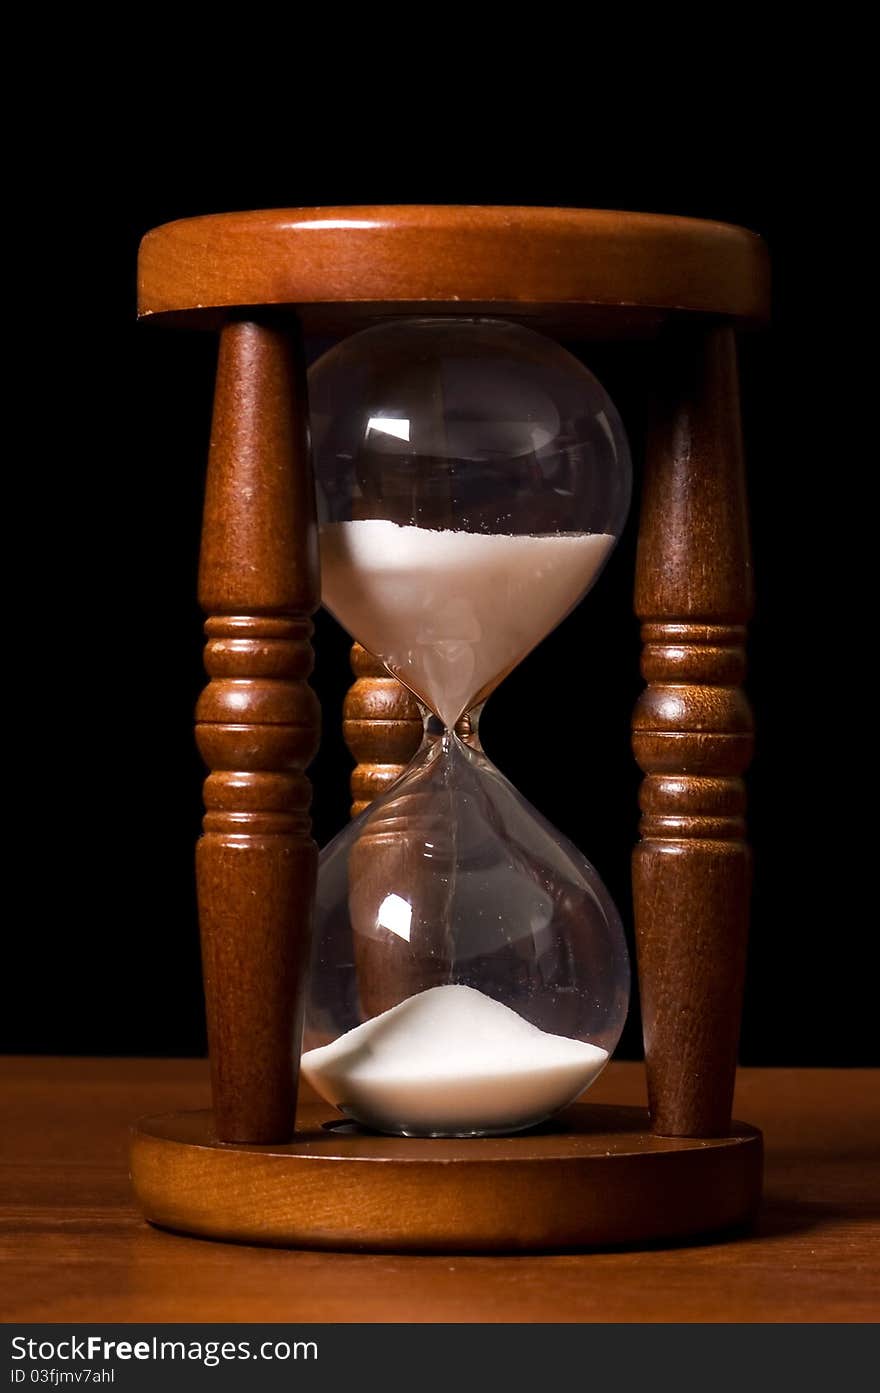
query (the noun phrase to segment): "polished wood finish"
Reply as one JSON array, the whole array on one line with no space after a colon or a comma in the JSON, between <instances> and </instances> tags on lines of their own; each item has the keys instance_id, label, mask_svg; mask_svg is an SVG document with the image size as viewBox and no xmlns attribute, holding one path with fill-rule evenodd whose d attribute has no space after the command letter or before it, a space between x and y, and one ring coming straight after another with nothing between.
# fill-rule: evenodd
<instances>
[{"instance_id":1,"label":"polished wood finish","mask_svg":"<svg viewBox=\"0 0 880 1393\"><path fill-rule=\"evenodd\" d=\"M689 326L671 333L658 355L658 380L643 490L636 577L636 610L643 622L643 674L648 684L634 715L633 746L643 772L641 842L634 856L634 895L640 988L651 1113L655 1130L662 1135L724 1136L730 1124L744 976L751 864L745 840L743 774L752 752L752 719L743 691L745 624L751 609L751 582L734 336L729 326L706 333Z\"/></svg>"},{"instance_id":2,"label":"polished wood finish","mask_svg":"<svg viewBox=\"0 0 880 1393\"><path fill-rule=\"evenodd\" d=\"M575 1105L544 1129L510 1138L412 1139L366 1135L347 1123L336 1129L339 1114L324 1104L301 1108L295 1141L284 1147L232 1147L216 1143L210 1112L177 1113L141 1120L133 1130L130 1174L144 1217L166 1228L206 1237L295 1247L401 1252L484 1252L565 1250L617 1243L647 1243L724 1229L754 1217L761 1194L761 1134L735 1123L730 1137L710 1142L652 1137L644 1109Z\"/></svg>"},{"instance_id":3,"label":"polished wood finish","mask_svg":"<svg viewBox=\"0 0 880 1393\"><path fill-rule=\"evenodd\" d=\"M876 1099L880 1090L880 1070L740 1069L735 1109L765 1130L765 1195L756 1225L721 1242L696 1241L644 1250L509 1256L381 1255L289 1250L207 1242L174 1234L144 1223L131 1193L127 1161L129 1124L136 1115L209 1106L208 1067L204 1061L41 1059L0 1060L0 1310L7 1321L49 1321L508 1322L865 1322L880 1318L880 1169ZM587 1095L596 1102L644 1106L643 1067L612 1062Z\"/></svg>"},{"instance_id":4,"label":"polished wood finish","mask_svg":"<svg viewBox=\"0 0 880 1393\"><path fill-rule=\"evenodd\" d=\"M365 319L420 312L458 313L480 311L534 320L542 327L576 335L641 335L654 333L671 314L680 311L724 315L743 322L762 321L768 314L769 276L766 249L760 238L742 228L690 218L602 210L522 207L370 206L245 211L190 218L157 227L142 240L139 263L139 311L144 317L169 316L179 322L215 325L229 310L254 305L298 305L308 328L346 332Z\"/></svg>"},{"instance_id":5,"label":"polished wood finish","mask_svg":"<svg viewBox=\"0 0 880 1393\"><path fill-rule=\"evenodd\" d=\"M315 510L308 450L306 395L301 357L295 351L295 324L283 331L263 323L236 321L225 327L221 339L205 505L199 588L200 603L208 614L206 668L211 679L197 706L197 744L211 772L205 784L206 815L197 860L200 923L217 1135L225 1141L273 1142L286 1140L293 1130L306 953L309 942L317 853L310 835L310 785L303 771L317 749L320 711L307 680L313 664L310 617L320 601Z\"/></svg>"},{"instance_id":6,"label":"polished wood finish","mask_svg":"<svg viewBox=\"0 0 880 1393\"><path fill-rule=\"evenodd\" d=\"M208 614L210 684L199 706L200 746L209 766L205 834L199 850L199 888L217 1133L225 1142L280 1143L290 1136L297 1062L295 1053L316 856L308 831L309 784L303 774L317 742L318 711L308 686L310 615L318 601L317 561L299 334L312 329L341 333L382 317L416 313L492 313L577 337L645 337L659 334L657 404L643 500L636 603L644 625L646 691L635 714L633 745L644 772L642 839L635 858L634 891L651 1110L656 1134L720 1138L728 1134L742 987L749 859L743 839L743 773L750 753L750 717L739 686L749 594L733 330L766 319L769 298L767 253L761 240L743 229L685 218L578 209L438 207L358 207L232 213L184 220L153 230L142 243L139 268L139 312L161 322L224 326L206 510L201 594ZM408 697L378 671L363 669L346 706L346 733L358 764L352 789L356 806L364 805L395 778L418 736ZM363 970L382 993L381 971Z\"/></svg>"},{"instance_id":7,"label":"polished wood finish","mask_svg":"<svg viewBox=\"0 0 880 1393\"><path fill-rule=\"evenodd\" d=\"M417 702L410 692L375 658L356 642L351 651L351 666L356 679L346 696L343 713L343 730L345 741L357 765L351 775L352 816L356 816L378 796L383 795L400 776L421 742L423 725Z\"/></svg>"}]
</instances>

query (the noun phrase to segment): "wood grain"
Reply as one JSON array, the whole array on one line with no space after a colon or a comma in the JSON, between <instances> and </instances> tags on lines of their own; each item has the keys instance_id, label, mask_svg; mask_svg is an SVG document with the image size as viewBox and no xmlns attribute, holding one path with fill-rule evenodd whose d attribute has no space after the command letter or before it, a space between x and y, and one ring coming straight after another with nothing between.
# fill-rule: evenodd
<instances>
[{"instance_id":1,"label":"wood grain","mask_svg":"<svg viewBox=\"0 0 880 1393\"><path fill-rule=\"evenodd\" d=\"M416 699L398 680L390 675L384 665L356 642L351 650L351 667L356 680L346 695L343 712L343 733L348 748L357 764L351 776L352 816L356 816L377 797L385 793L399 777L419 746L423 732L423 724Z\"/></svg>"},{"instance_id":2,"label":"wood grain","mask_svg":"<svg viewBox=\"0 0 880 1393\"><path fill-rule=\"evenodd\" d=\"M592 1322L871 1321L880 1317L880 1164L878 1158L880 1071L802 1069L740 1070L735 1109L764 1129L766 1148L764 1202L754 1231L724 1242L692 1242L664 1249L504 1257L392 1256L294 1251L213 1243L163 1232L146 1224L136 1209L127 1178L128 1130L134 1115L209 1106L208 1066L204 1061L37 1059L0 1060L0 1314L9 1321L395 1321ZM612 1063L589 1092L595 1102L644 1106L646 1089L641 1065Z\"/></svg>"},{"instance_id":3,"label":"wood grain","mask_svg":"<svg viewBox=\"0 0 880 1393\"><path fill-rule=\"evenodd\" d=\"M586 1104L572 1106L543 1128L508 1138L414 1139L368 1135L341 1121L337 1112L324 1103L300 1108L295 1140L283 1147L243 1147L217 1143L210 1112L175 1113L142 1120L133 1128L130 1173L144 1217L171 1230L226 1240L334 1250L453 1253L555 1251L624 1243L646 1244L730 1228L755 1218L761 1191L762 1149L760 1133L735 1123L730 1137L716 1140L661 1139L650 1134L647 1110Z\"/></svg>"},{"instance_id":4,"label":"wood grain","mask_svg":"<svg viewBox=\"0 0 880 1393\"><path fill-rule=\"evenodd\" d=\"M196 856L203 967L217 1132L226 1141L281 1142L293 1131L306 954L310 940L317 851L310 835L310 785L303 771L316 751L321 711L307 680L313 664L310 617L320 601L314 495L309 458L304 374L293 322L281 329L241 320L227 325L221 338L205 504L199 587L200 604L208 612L206 666L211 679L197 706L197 744L211 772L205 784L206 817Z\"/></svg>"},{"instance_id":5,"label":"wood grain","mask_svg":"<svg viewBox=\"0 0 880 1393\"><path fill-rule=\"evenodd\" d=\"M180 322L216 324L229 309L260 304L293 305L301 308L307 327L348 331L359 318L418 312L428 304L433 312L462 313L480 309L506 317L522 315L564 332L610 336L653 333L673 311L721 314L746 322L766 319L769 299L768 259L764 243L751 232L725 224L672 216L571 208L425 206L412 205L265 210L208 215L169 223L150 231L142 242L139 261L139 307L142 317L172 315Z\"/></svg>"},{"instance_id":6,"label":"wood grain","mask_svg":"<svg viewBox=\"0 0 880 1393\"><path fill-rule=\"evenodd\" d=\"M743 774L752 754L752 717L743 691L745 624L751 609L751 580L734 337L728 326L707 333L681 325L659 348L653 419L643 489L636 576L636 611L643 621L643 674L648 684L633 717L633 748L643 771L641 841L634 855L633 877L639 976L650 1104L655 1131L664 1135L723 1136L730 1123L744 978L751 863L745 840Z\"/></svg>"}]
</instances>

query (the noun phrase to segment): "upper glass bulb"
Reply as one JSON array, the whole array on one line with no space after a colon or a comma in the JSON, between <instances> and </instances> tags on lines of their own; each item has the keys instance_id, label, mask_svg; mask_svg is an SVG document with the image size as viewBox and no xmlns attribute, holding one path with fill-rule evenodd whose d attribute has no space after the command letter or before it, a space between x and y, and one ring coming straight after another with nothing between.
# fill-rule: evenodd
<instances>
[{"instance_id":1,"label":"upper glass bulb","mask_svg":"<svg viewBox=\"0 0 880 1393\"><path fill-rule=\"evenodd\" d=\"M556 343L526 328L492 319L421 318L396 321L358 333L324 355L310 370L309 384L321 541L323 603L353 636L383 661L447 727L475 705L554 627L588 590L611 551L628 509L632 474L627 443L617 411L601 384L579 361Z\"/></svg>"}]
</instances>

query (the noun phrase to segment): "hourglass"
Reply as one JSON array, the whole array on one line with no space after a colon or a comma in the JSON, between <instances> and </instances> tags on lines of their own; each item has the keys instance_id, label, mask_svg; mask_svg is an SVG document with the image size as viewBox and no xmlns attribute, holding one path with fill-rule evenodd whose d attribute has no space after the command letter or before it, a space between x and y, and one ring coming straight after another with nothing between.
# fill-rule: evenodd
<instances>
[{"instance_id":1,"label":"hourglass","mask_svg":"<svg viewBox=\"0 0 880 1393\"><path fill-rule=\"evenodd\" d=\"M141 1120L132 1137L132 1182L151 1221L190 1233L298 1246L483 1251L651 1241L743 1223L760 1197L761 1143L756 1130L731 1120L748 898L742 779L752 743L749 711L739 686L750 585L732 331L766 314L766 262L760 241L742 230L676 218L555 209L367 208L232 214L168 224L142 244L140 302L145 316L222 326L200 580L210 681L198 707L199 746L210 769L198 877L214 1111ZM644 771L642 839L634 861L635 924L650 1111L592 1103L585 1093L612 1055L628 1010L629 964L622 922L593 865L521 796L480 747L479 712L499 683L583 598L608 560L628 512L631 460L614 402L569 342L639 341L654 360L653 421L642 488L636 606L643 619L645 692L634 718L634 752ZM307 766L318 743L308 618L321 599L357 642L345 730L355 758L355 818L318 858L309 834ZM305 374L303 335L336 340Z\"/></svg>"},{"instance_id":2,"label":"hourglass","mask_svg":"<svg viewBox=\"0 0 880 1393\"><path fill-rule=\"evenodd\" d=\"M302 1074L321 1096L361 1123L401 1135L474 1135L517 1131L541 1122L581 1094L603 1068L620 1034L627 1006L629 970L622 924L593 867L537 814L485 757L478 736L479 711L490 691L582 598L602 568L622 527L630 497L630 453L615 407L593 375L558 344L526 328L497 320L450 317L401 320L354 335L320 360L308 374L325 606L419 701L425 722L425 739L402 779L324 850L319 873Z\"/></svg>"}]
</instances>

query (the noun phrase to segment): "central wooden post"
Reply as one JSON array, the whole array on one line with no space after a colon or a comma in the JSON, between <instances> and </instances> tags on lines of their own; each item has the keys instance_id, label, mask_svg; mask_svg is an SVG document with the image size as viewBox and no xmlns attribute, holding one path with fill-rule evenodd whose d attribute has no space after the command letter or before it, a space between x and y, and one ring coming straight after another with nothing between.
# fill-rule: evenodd
<instances>
[{"instance_id":1,"label":"central wooden post","mask_svg":"<svg viewBox=\"0 0 880 1393\"><path fill-rule=\"evenodd\" d=\"M384 794L400 776L419 746L423 732L423 724L416 698L375 658L356 642L351 649L351 666L356 679L346 696L343 717L344 739L357 764L351 776L352 816L357 816L376 798Z\"/></svg>"},{"instance_id":2,"label":"central wooden post","mask_svg":"<svg viewBox=\"0 0 880 1393\"><path fill-rule=\"evenodd\" d=\"M308 446L306 387L296 323L287 320L284 327L237 320L222 330L206 491L199 588L200 603L208 614L206 667L211 680L197 706L197 741L210 773L205 785L206 816L197 854L198 894L216 1134L221 1142L282 1142L293 1134L305 975L318 853L310 834L310 785L303 771L316 752L321 711L307 680L313 665L310 617L320 600L314 497Z\"/></svg>"}]
</instances>

